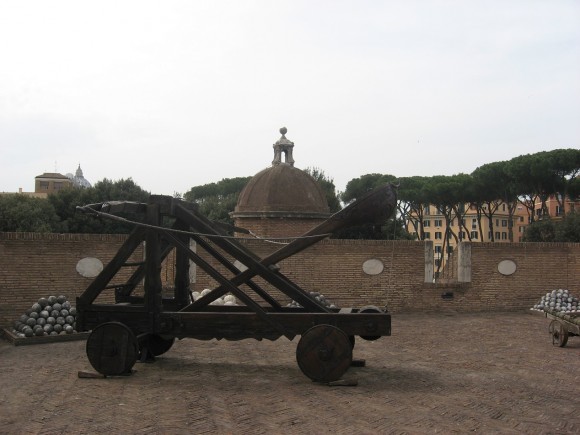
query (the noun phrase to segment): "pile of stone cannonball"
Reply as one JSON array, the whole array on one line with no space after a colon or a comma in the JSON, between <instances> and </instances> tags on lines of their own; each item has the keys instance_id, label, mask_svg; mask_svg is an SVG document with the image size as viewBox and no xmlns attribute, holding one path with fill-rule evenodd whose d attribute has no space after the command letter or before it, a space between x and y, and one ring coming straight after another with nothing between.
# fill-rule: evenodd
<instances>
[{"instance_id":1,"label":"pile of stone cannonball","mask_svg":"<svg viewBox=\"0 0 580 435\"><path fill-rule=\"evenodd\" d=\"M214 301L208 305L217 305L234 306L238 305L237 300L234 295L228 294L222 297L218 298ZM201 292L194 291L192 294L194 301L202 297L211 292L211 290L206 288Z\"/></svg>"},{"instance_id":2,"label":"pile of stone cannonball","mask_svg":"<svg viewBox=\"0 0 580 435\"><path fill-rule=\"evenodd\" d=\"M580 312L580 303L578 297L573 296L567 289L557 289L547 293L541 297L540 301L531 308L531 310L540 311L548 311L564 313L576 313Z\"/></svg>"},{"instance_id":3,"label":"pile of stone cannonball","mask_svg":"<svg viewBox=\"0 0 580 435\"><path fill-rule=\"evenodd\" d=\"M311 291L310 293L309 291L310 296L319 302L324 306L328 308L338 308L337 306L333 304L322 294L318 292ZM302 306L297 302L293 300L288 304L287 303L287 307L296 308L301 308Z\"/></svg>"},{"instance_id":4,"label":"pile of stone cannonball","mask_svg":"<svg viewBox=\"0 0 580 435\"><path fill-rule=\"evenodd\" d=\"M72 306L65 296L50 296L47 298L41 298L23 313L19 319L14 322L13 333L19 337L48 336L53 336L63 334L71 334L76 333L76 308Z\"/></svg>"}]
</instances>

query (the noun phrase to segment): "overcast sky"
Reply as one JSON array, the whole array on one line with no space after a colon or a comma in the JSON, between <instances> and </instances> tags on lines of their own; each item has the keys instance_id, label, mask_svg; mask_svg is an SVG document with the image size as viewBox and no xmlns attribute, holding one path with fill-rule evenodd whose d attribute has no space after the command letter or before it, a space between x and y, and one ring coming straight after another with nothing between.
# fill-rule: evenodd
<instances>
[{"instance_id":1,"label":"overcast sky","mask_svg":"<svg viewBox=\"0 0 580 435\"><path fill-rule=\"evenodd\" d=\"M580 1L488 0L278 1L220 1L20 1L0 0L0 191L34 191L34 177L45 172L73 173L80 164L88 181L130 178L149 192L168 195L225 178L251 176L272 163L272 144L280 138L279 127L286 126L288 139L294 141L296 168L319 167L342 191L349 180L371 172L401 176L469 173L482 164L545 150L580 147Z\"/></svg>"}]
</instances>

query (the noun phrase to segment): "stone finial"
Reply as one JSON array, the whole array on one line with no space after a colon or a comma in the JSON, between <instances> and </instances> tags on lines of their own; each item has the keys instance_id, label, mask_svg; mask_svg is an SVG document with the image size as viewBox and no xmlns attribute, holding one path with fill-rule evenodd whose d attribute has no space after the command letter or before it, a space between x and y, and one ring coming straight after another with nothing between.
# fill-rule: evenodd
<instances>
[{"instance_id":1,"label":"stone finial","mask_svg":"<svg viewBox=\"0 0 580 435\"><path fill-rule=\"evenodd\" d=\"M287 128L285 127L280 128L281 138L273 145L274 151L274 159L272 162L273 166L282 163L281 157L284 152L285 159L285 163L291 165L289 166L294 166L294 160L292 156L292 151L294 146L293 142L288 140L285 136L287 132Z\"/></svg>"}]
</instances>

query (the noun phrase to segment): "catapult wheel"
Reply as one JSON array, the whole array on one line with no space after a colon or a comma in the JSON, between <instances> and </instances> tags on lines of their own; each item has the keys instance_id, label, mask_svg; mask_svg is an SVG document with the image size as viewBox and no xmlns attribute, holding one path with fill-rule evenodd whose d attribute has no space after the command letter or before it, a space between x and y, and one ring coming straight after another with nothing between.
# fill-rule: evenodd
<instances>
[{"instance_id":1,"label":"catapult wheel","mask_svg":"<svg viewBox=\"0 0 580 435\"><path fill-rule=\"evenodd\" d=\"M363 306L359 311L361 313L383 313L383 310L373 305ZM369 336L367 335L363 336L361 335L360 337L368 341L373 341L378 339L382 336ZM368 325L370 329L374 325Z\"/></svg>"},{"instance_id":2,"label":"catapult wheel","mask_svg":"<svg viewBox=\"0 0 580 435\"><path fill-rule=\"evenodd\" d=\"M568 331L563 323L557 320L552 320L549 326L549 331L552 337L552 343L554 346L565 347L567 343L568 339Z\"/></svg>"},{"instance_id":3,"label":"catapult wheel","mask_svg":"<svg viewBox=\"0 0 580 435\"><path fill-rule=\"evenodd\" d=\"M297 346L296 355L298 366L305 375L314 381L321 382L330 382L338 380L347 371L351 364L352 360L352 349L351 342L347 334L340 329L331 325L322 324L312 327L303 334Z\"/></svg>"},{"instance_id":4,"label":"catapult wheel","mask_svg":"<svg viewBox=\"0 0 580 435\"><path fill-rule=\"evenodd\" d=\"M122 323L118 322L106 322L96 327L87 338L86 349L87 356L92 367L98 372L106 376L124 375L130 373L132 368L136 361L139 353L137 340L131 329Z\"/></svg>"},{"instance_id":5,"label":"catapult wheel","mask_svg":"<svg viewBox=\"0 0 580 435\"><path fill-rule=\"evenodd\" d=\"M165 353L170 350L174 343L175 339L174 337L168 338L160 335L154 334L149 334L143 344L139 347L142 352L145 348L148 353L154 357L159 356Z\"/></svg>"}]
</instances>

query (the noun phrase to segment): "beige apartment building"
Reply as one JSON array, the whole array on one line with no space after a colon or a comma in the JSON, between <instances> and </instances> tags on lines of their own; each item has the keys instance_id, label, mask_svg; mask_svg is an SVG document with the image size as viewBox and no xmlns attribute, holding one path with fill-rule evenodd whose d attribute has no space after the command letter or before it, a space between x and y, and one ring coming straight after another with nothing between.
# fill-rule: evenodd
<instances>
[{"instance_id":1,"label":"beige apartment building","mask_svg":"<svg viewBox=\"0 0 580 435\"><path fill-rule=\"evenodd\" d=\"M467 209L463 217L464 226L460 223L458 218L452 219L447 239L444 244L446 229L445 216L439 212L435 206L431 205L424 206L423 222L424 239L433 241L435 259L434 266L441 269L451 257L457 246L457 243L462 241L507 243L512 242L522 242L525 229L530 223L532 219L527 208L518 202L511 225L512 229L513 240L510 239L510 218L508 204L500 203L493 215L493 225L491 225L488 216L481 215L481 232L476 207L466 204ZM554 195L550 195L543 208L541 201L537 199L534 206L534 220L540 220L547 217L551 219L560 219L566 213L580 210L580 201L567 200L563 202ZM419 238L416 226L419 222L411 217L407 228L410 233Z\"/></svg>"},{"instance_id":2,"label":"beige apartment building","mask_svg":"<svg viewBox=\"0 0 580 435\"><path fill-rule=\"evenodd\" d=\"M443 267L455 250L460 241L485 242L492 242L506 243L510 242L510 227L512 228L513 242L521 242L525 229L529 222L528 213L524 206L520 204L516 207L511 227L509 222L510 218L507 204L500 203L493 216L491 225L488 216L482 215L480 224L475 206L465 205L466 209L463 215L463 226L458 218L452 218L448 233L444 215L433 205L425 205L422 223L424 232L424 239L433 241L436 268ZM419 239L419 235L411 219L408 225L408 231ZM447 241L445 239L447 233Z\"/></svg>"}]
</instances>

